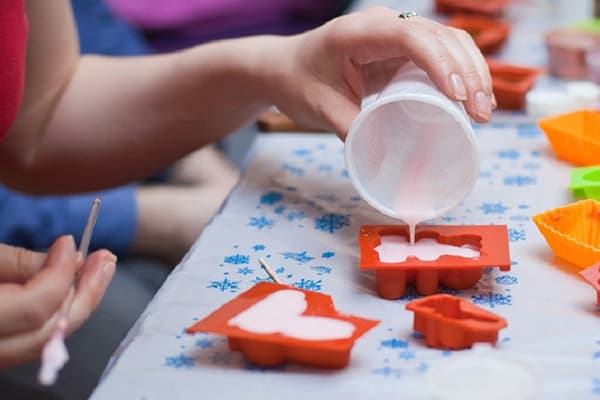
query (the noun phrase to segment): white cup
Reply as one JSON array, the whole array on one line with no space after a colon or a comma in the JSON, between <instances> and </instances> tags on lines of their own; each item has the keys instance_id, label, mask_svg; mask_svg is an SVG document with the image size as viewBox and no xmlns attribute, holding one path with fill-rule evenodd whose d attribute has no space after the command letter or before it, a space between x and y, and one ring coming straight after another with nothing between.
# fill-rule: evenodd
<instances>
[{"instance_id":1,"label":"white cup","mask_svg":"<svg viewBox=\"0 0 600 400\"><path fill-rule=\"evenodd\" d=\"M461 103L453 101L439 91L423 70L411 63L402 67L388 85L380 93L365 100L361 111L352 124L345 142L345 160L349 175L356 190L369 204L384 214L413 224L441 216L457 205L472 191L479 173L479 161L474 133L469 119Z\"/></svg>"}]
</instances>

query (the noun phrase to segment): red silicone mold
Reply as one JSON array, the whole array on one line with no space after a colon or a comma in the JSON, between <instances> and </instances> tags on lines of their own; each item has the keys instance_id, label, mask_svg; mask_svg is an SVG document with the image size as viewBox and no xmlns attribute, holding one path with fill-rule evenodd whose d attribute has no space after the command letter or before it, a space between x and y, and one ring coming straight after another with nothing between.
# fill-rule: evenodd
<instances>
[{"instance_id":1,"label":"red silicone mold","mask_svg":"<svg viewBox=\"0 0 600 400\"><path fill-rule=\"evenodd\" d=\"M470 14L478 14L490 16L498 16L502 14L505 8L512 0L436 0L435 5L435 9L436 13L449 14L465 13Z\"/></svg>"},{"instance_id":2,"label":"red silicone mold","mask_svg":"<svg viewBox=\"0 0 600 400\"><path fill-rule=\"evenodd\" d=\"M464 299L446 294L439 294L415 300L406 305L406 309L414 312L414 329L424 335L427 346L445 349L462 349L469 348L474 344L480 342L497 343L498 331L508 325L505 319L481 308Z\"/></svg>"},{"instance_id":3,"label":"red silicone mold","mask_svg":"<svg viewBox=\"0 0 600 400\"><path fill-rule=\"evenodd\" d=\"M537 77L541 72L539 69L503 63L491 59L487 59L487 63L489 67L492 78L493 86L493 90L497 100L498 108L502 109L515 110L523 109L525 106L525 100L527 92L531 89L534 84Z\"/></svg>"},{"instance_id":4,"label":"red silicone mold","mask_svg":"<svg viewBox=\"0 0 600 400\"><path fill-rule=\"evenodd\" d=\"M288 361L306 365L328 368L342 368L348 365L351 348L355 341L370 329L377 325L379 321L365 319L340 313L335 310L333 302L330 296L281 284L261 282L224 305L202 320L187 329L187 333L207 332L228 336L229 349L242 352L247 359L258 366L268 367L282 364ZM302 315L327 317L352 323L355 327L352 337L346 339L330 340L302 340L288 337L278 333L274 334L259 334L246 331L235 326L228 325L228 321L240 313L274 292L284 290L296 290L304 293L306 297L307 309Z\"/></svg>"},{"instance_id":5,"label":"red silicone mold","mask_svg":"<svg viewBox=\"0 0 600 400\"><path fill-rule=\"evenodd\" d=\"M496 52L504 43L508 37L511 29L510 25L504 22L495 19L479 16L470 16L463 15L453 17L446 22L446 25L467 31L472 37L477 46L484 54Z\"/></svg>"},{"instance_id":6,"label":"red silicone mold","mask_svg":"<svg viewBox=\"0 0 600 400\"><path fill-rule=\"evenodd\" d=\"M598 263L580 272L580 275L596 290L597 296L597 303L600 304L600 263Z\"/></svg>"},{"instance_id":7,"label":"red silicone mold","mask_svg":"<svg viewBox=\"0 0 600 400\"><path fill-rule=\"evenodd\" d=\"M469 245L479 248L480 256L476 258L467 258L449 255L444 255L433 261L420 260L414 257L408 257L405 261L397 263L385 263L380 261L376 248L381 242L381 236L389 235L409 237L408 227L400 225L375 225L361 227L358 239L361 253L360 264L361 270L375 270L377 291L380 297L388 299L397 299L404 296L407 284L415 284L417 292L423 295L429 295L437 292L439 283L451 289L464 289L472 287L481 279L485 267L497 266L503 271L510 271L510 259L507 227L503 225L459 226L416 226L415 240L426 238L435 238L438 242L456 246Z\"/></svg>"}]
</instances>

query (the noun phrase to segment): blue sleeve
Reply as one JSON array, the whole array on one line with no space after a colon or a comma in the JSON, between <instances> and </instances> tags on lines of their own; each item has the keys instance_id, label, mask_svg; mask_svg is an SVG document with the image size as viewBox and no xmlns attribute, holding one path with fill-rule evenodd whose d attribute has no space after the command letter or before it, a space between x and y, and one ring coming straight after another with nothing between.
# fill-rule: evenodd
<instances>
[{"instance_id":1,"label":"blue sleeve","mask_svg":"<svg viewBox=\"0 0 600 400\"><path fill-rule=\"evenodd\" d=\"M38 197L21 194L0 186L0 242L38 250L46 250L57 236L71 233L79 241L94 198L99 196L102 201L90 249L108 248L118 256L123 257L129 255L135 234L137 219L137 211L135 195L135 186L131 185L97 193L83 194L68 196L50 196Z\"/></svg>"}]
</instances>

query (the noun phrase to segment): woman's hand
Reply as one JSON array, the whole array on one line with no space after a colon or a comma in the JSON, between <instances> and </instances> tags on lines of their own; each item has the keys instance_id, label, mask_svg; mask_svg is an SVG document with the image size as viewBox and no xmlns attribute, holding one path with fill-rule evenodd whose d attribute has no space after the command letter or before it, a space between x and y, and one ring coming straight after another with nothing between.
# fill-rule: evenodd
<instances>
[{"instance_id":1,"label":"woman's hand","mask_svg":"<svg viewBox=\"0 0 600 400\"><path fill-rule=\"evenodd\" d=\"M297 121L306 125L335 131L340 137L344 138L352 121L359 111L362 98L383 88L401 65L410 60L427 72L430 78L449 98L463 102L469 115L478 122L487 122L495 105L490 75L486 62L467 32L442 25L434 21L419 17L400 19L397 11L379 7L340 17L315 30L284 40L282 52L273 52L278 61L273 63L265 62L265 66L276 65L275 79L270 80L273 101L281 110ZM291 53L291 57L280 57L284 50Z\"/></svg>"},{"instance_id":2,"label":"woman's hand","mask_svg":"<svg viewBox=\"0 0 600 400\"><path fill-rule=\"evenodd\" d=\"M69 332L75 330L84 322L99 303L114 272L116 257L105 249L95 252L82 261L71 236L65 236L56 240L47 254L33 252L20 248L0 244L0 331L0 368L12 366L39 357L42 348L52 334L61 312L64 302L68 297L77 272L81 270L81 276L73 300L69 316Z\"/></svg>"}]
</instances>

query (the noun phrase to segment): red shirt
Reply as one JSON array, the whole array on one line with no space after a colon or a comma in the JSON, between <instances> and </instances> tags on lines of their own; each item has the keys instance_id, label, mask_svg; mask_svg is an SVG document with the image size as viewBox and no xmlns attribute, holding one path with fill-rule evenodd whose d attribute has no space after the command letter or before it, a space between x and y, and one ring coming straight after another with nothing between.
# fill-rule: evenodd
<instances>
[{"instance_id":1,"label":"red shirt","mask_svg":"<svg viewBox=\"0 0 600 400\"><path fill-rule=\"evenodd\" d=\"M27 20L24 7L24 0L0 0L0 140L3 139L13 122L20 107L24 88L25 57L27 34Z\"/></svg>"}]
</instances>

